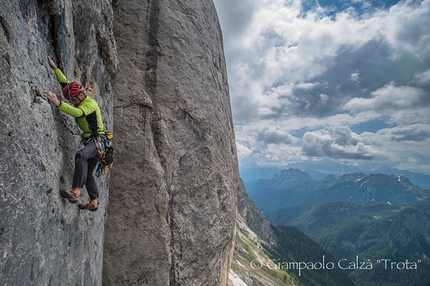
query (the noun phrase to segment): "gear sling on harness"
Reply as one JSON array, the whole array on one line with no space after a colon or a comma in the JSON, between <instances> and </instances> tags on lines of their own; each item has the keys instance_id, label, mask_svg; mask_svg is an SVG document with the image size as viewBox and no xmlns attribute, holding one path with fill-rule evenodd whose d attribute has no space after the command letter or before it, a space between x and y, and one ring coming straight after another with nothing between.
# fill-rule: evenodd
<instances>
[{"instance_id":1,"label":"gear sling on harness","mask_svg":"<svg viewBox=\"0 0 430 286\"><path fill-rule=\"evenodd\" d=\"M113 166L114 157L113 152L114 154L114 149L112 145L112 140L113 136L111 132L107 131L106 130L105 135L99 135L82 141L82 144L86 145L94 142L97 149L98 157L99 155L99 160L96 172L97 179L102 175L106 175L107 171L106 172L106 167L111 170Z\"/></svg>"},{"instance_id":2,"label":"gear sling on harness","mask_svg":"<svg viewBox=\"0 0 430 286\"><path fill-rule=\"evenodd\" d=\"M99 163L97 167L96 176L99 178L102 174L106 175L106 166L110 169L112 169L114 158L113 154L114 148L113 149L111 138L112 140L113 136L111 132L106 131L104 136L102 135L98 136L95 138L95 142L98 152L98 154L100 158Z\"/></svg>"}]
</instances>

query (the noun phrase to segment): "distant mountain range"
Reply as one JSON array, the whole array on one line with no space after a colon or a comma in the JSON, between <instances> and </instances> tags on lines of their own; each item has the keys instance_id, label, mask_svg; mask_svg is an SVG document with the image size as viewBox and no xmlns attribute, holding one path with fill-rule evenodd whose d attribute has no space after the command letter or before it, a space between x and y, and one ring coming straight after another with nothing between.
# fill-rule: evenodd
<instances>
[{"instance_id":1,"label":"distant mountain range","mask_svg":"<svg viewBox=\"0 0 430 286\"><path fill-rule=\"evenodd\" d=\"M372 269L356 269L352 266L345 270L356 285L430 285L430 190L420 188L412 183L407 177L391 174L375 174L355 173L339 175L327 175L323 180L315 180L309 174L298 169L291 168L277 173L270 179L263 179L246 183L247 191L250 197L259 207L272 223L279 228L283 225L296 226L325 249L331 251L337 261L352 263L357 260L357 264L369 262Z\"/></svg>"},{"instance_id":2,"label":"distant mountain range","mask_svg":"<svg viewBox=\"0 0 430 286\"><path fill-rule=\"evenodd\" d=\"M299 169L309 174L314 180L322 180L328 175L333 175L337 176L354 173L377 174L377 173L384 174L400 175L401 176L406 177L414 184L425 189L430 189L430 175L404 170L399 170L394 168L377 166L370 164L353 165L347 164L343 164L329 160L325 160L321 161L315 162L306 161L298 163L292 163L284 167L277 167L271 166L269 167L259 166L255 164L241 166L240 171L241 177L246 183L261 179L271 179L273 175L285 169Z\"/></svg>"},{"instance_id":3,"label":"distant mountain range","mask_svg":"<svg viewBox=\"0 0 430 286\"><path fill-rule=\"evenodd\" d=\"M326 176L323 180L313 180L310 175L298 169L288 169L275 174L272 179L261 180L247 183L247 188L250 198L255 201L263 212L270 217L277 209L305 204L318 204L326 202L342 201L366 204L382 203L391 204L410 203L425 199L430 196L430 190L423 189L411 183L409 179L399 175L373 174L367 175L363 173L356 173L338 176L330 175Z\"/></svg>"}]
</instances>

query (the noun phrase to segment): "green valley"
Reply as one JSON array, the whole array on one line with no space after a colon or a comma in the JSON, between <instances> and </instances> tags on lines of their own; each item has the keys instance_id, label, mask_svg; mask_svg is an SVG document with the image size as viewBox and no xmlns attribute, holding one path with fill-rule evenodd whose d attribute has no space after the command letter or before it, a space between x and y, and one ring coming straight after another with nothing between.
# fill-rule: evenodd
<instances>
[{"instance_id":1,"label":"green valley","mask_svg":"<svg viewBox=\"0 0 430 286\"><path fill-rule=\"evenodd\" d=\"M340 269L316 269L319 263L323 258L334 262L334 256L311 239L303 232L294 226L275 226L269 222L259 208L246 194L244 184L242 188L239 198L236 239L232 269L239 277L249 285L275 286L292 285L353 285L352 280Z\"/></svg>"},{"instance_id":2,"label":"green valley","mask_svg":"<svg viewBox=\"0 0 430 286\"><path fill-rule=\"evenodd\" d=\"M251 197L277 229L296 227L302 231L320 246L333 254L337 268L342 268L357 285L430 285L430 208L429 191L414 185L405 177L381 174L366 175L361 173L350 174L336 177L330 175L320 181L316 181L296 170L283 170L270 180L261 180L251 185ZM293 179L300 173L300 180ZM277 238L281 235L275 231Z\"/></svg>"}]
</instances>

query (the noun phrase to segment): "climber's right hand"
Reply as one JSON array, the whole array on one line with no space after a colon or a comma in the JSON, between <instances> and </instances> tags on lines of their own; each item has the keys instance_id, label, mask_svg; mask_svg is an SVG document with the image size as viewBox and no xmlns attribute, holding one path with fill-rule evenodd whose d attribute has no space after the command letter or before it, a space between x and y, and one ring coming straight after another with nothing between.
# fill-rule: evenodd
<instances>
[{"instance_id":1,"label":"climber's right hand","mask_svg":"<svg viewBox=\"0 0 430 286\"><path fill-rule=\"evenodd\" d=\"M49 101L56 107L59 107L61 103L57 98L57 96L53 93L49 91L48 92L44 92L46 93L44 94Z\"/></svg>"}]
</instances>

